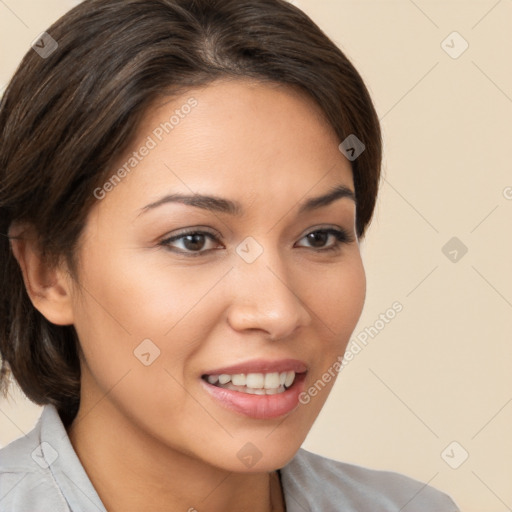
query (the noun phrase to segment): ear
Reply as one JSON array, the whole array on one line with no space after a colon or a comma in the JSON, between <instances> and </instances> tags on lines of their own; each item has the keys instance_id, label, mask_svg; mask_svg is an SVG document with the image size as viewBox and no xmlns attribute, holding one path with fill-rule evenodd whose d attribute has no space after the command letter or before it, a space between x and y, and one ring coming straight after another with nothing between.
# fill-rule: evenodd
<instances>
[{"instance_id":1,"label":"ear","mask_svg":"<svg viewBox=\"0 0 512 512\"><path fill-rule=\"evenodd\" d=\"M73 325L72 290L72 281L68 269L64 266L56 268L47 268L40 255L32 230L27 225L11 225L8 234L13 254L20 266L28 295L35 308L51 323L59 325Z\"/></svg>"}]
</instances>

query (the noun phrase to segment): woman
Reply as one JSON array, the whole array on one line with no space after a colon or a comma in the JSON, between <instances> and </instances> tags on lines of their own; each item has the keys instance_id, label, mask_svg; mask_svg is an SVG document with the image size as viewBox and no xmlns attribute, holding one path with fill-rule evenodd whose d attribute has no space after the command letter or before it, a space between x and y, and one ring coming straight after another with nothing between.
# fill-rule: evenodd
<instances>
[{"instance_id":1,"label":"woman","mask_svg":"<svg viewBox=\"0 0 512 512\"><path fill-rule=\"evenodd\" d=\"M46 407L33 431L0 451L0 511L283 511L456 511L452 499L427 485L394 473L376 471L320 457L299 448L328 397L365 299L365 275L358 246L374 210L380 173L381 139L378 119L363 80L344 55L302 11L280 0L87 0L56 22L25 57L4 95L0 111L0 203L2 282L0 347L4 388L10 372L31 400Z\"/></svg>"}]
</instances>

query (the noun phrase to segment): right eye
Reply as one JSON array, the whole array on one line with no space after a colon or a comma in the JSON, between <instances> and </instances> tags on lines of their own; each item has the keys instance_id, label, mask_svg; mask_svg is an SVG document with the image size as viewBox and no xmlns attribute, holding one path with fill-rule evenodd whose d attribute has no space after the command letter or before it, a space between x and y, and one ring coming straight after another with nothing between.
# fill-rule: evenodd
<instances>
[{"instance_id":1,"label":"right eye","mask_svg":"<svg viewBox=\"0 0 512 512\"><path fill-rule=\"evenodd\" d=\"M220 247L208 247L208 243L218 242L217 236L207 231L190 230L166 238L158 244L170 250L192 256L198 256Z\"/></svg>"}]
</instances>

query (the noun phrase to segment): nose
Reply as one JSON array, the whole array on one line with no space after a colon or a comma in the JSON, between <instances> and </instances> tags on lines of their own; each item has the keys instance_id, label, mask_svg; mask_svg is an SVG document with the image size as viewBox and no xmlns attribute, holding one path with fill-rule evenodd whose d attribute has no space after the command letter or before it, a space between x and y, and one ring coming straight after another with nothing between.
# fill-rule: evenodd
<instances>
[{"instance_id":1,"label":"nose","mask_svg":"<svg viewBox=\"0 0 512 512\"><path fill-rule=\"evenodd\" d=\"M283 265L279 265L275 263L270 266L268 260L261 257L256 261L250 264L243 262L234 269L234 278L236 282L232 282L232 301L228 309L227 322L235 331L262 331L272 340L283 339L291 335L299 328L309 325L312 319L310 312L307 306L298 295L296 283L292 282Z\"/></svg>"}]
</instances>

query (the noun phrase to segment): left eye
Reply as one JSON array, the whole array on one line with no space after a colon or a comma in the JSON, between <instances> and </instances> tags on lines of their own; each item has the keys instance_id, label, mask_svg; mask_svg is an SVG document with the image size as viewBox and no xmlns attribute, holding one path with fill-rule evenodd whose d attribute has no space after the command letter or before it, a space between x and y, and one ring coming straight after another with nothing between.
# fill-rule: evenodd
<instances>
[{"instance_id":1,"label":"left eye","mask_svg":"<svg viewBox=\"0 0 512 512\"><path fill-rule=\"evenodd\" d=\"M346 231L330 228L328 229L322 229L311 232L304 237L312 247L321 251L322 250L337 249L341 244L350 242L353 240ZM331 244L326 243L331 240Z\"/></svg>"}]
</instances>

